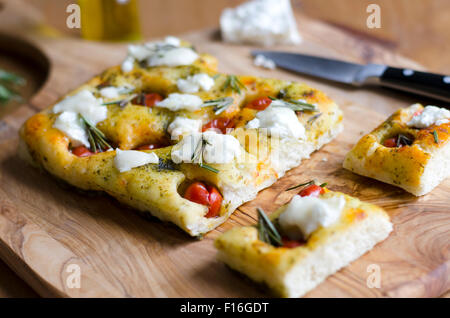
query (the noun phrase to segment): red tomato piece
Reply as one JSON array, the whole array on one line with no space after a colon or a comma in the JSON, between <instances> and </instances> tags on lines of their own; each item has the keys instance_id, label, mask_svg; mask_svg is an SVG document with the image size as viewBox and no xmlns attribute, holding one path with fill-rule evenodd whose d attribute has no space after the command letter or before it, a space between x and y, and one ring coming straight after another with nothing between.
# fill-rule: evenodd
<instances>
[{"instance_id":1,"label":"red tomato piece","mask_svg":"<svg viewBox=\"0 0 450 318\"><path fill-rule=\"evenodd\" d=\"M231 119L222 117L210 121L202 127L202 132L203 132L209 129L213 129L220 130L221 134L226 134L227 127L228 128L233 128L234 126L234 121Z\"/></svg>"},{"instance_id":2,"label":"red tomato piece","mask_svg":"<svg viewBox=\"0 0 450 318\"><path fill-rule=\"evenodd\" d=\"M79 146L72 149L72 154L73 154L79 157L88 157L94 154L94 153L89 150L89 149L84 146Z\"/></svg>"},{"instance_id":3,"label":"red tomato piece","mask_svg":"<svg viewBox=\"0 0 450 318\"><path fill-rule=\"evenodd\" d=\"M209 193L209 203L210 201L209 209L208 213L206 215L207 218L217 217L219 214L223 198L222 196L216 188L212 186L207 186L207 189Z\"/></svg>"},{"instance_id":4,"label":"red tomato piece","mask_svg":"<svg viewBox=\"0 0 450 318\"><path fill-rule=\"evenodd\" d=\"M145 94L145 106L150 107L151 107L155 106L157 102L159 102L163 100L163 98L160 94L156 93L152 93L148 94Z\"/></svg>"},{"instance_id":5,"label":"red tomato piece","mask_svg":"<svg viewBox=\"0 0 450 318\"><path fill-rule=\"evenodd\" d=\"M293 248L301 246L305 244L306 243L302 241L292 240L286 237L282 237L282 246L288 248Z\"/></svg>"},{"instance_id":6,"label":"red tomato piece","mask_svg":"<svg viewBox=\"0 0 450 318\"><path fill-rule=\"evenodd\" d=\"M308 196L317 197L321 194L325 193L325 190L321 187L314 184L313 184L300 191L299 195L303 197Z\"/></svg>"},{"instance_id":7,"label":"red tomato piece","mask_svg":"<svg viewBox=\"0 0 450 318\"><path fill-rule=\"evenodd\" d=\"M208 206L208 212L205 217L210 218L215 217L219 215L220 209L222 203L223 197L215 187L208 185L208 186L201 182L194 182L185 190L184 198L190 201L200 204Z\"/></svg>"},{"instance_id":8,"label":"red tomato piece","mask_svg":"<svg viewBox=\"0 0 450 318\"><path fill-rule=\"evenodd\" d=\"M156 103L163 100L163 98L160 94L156 93L151 93L145 94L147 93L142 93L132 100L132 103L136 105L140 105L150 107L152 107L156 105Z\"/></svg>"},{"instance_id":9,"label":"red tomato piece","mask_svg":"<svg viewBox=\"0 0 450 318\"><path fill-rule=\"evenodd\" d=\"M388 138L390 139L386 139L383 144L386 147L392 148L397 147L397 138Z\"/></svg>"},{"instance_id":10,"label":"red tomato piece","mask_svg":"<svg viewBox=\"0 0 450 318\"><path fill-rule=\"evenodd\" d=\"M267 108L272 102L272 101L270 98L266 97L260 97L262 98L258 98L249 103L248 103L246 107L257 110L263 110Z\"/></svg>"}]
</instances>

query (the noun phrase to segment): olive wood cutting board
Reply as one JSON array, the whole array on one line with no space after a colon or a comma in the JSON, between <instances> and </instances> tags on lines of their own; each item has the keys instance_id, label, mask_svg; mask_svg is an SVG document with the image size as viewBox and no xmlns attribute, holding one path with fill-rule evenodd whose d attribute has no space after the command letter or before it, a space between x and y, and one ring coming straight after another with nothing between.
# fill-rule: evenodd
<instances>
[{"instance_id":1,"label":"olive wood cutting board","mask_svg":"<svg viewBox=\"0 0 450 318\"><path fill-rule=\"evenodd\" d=\"M41 110L107 67L119 64L126 55L125 44L104 44L72 38L49 37L16 29L16 32L43 52L50 62L50 74L43 88L27 103L0 120L0 257L42 296L95 297L259 297L270 295L265 290L241 277L216 260L213 240L221 233L235 226L253 224L256 220L255 206L260 206L269 213L288 201L294 193L283 191L291 186L314 178L328 183L331 190L341 191L385 208L392 218L394 229L390 237L350 265L330 277L306 296L311 297L379 297L439 296L450 289L449 269L450 263L450 179L443 183L428 195L417 198L398 188L353 174L341 168L344 156L363 134L369 132L395 110L417 101L413 97L383 89L356 89L279 70L269 71L253 66L249 53L252 47L221 43L217 30L207 30L180 36L193 43L199 51L211 53L219 59L220 72L257 75L305 82L324 91L340 105L344 112L344 132L269 188L260 192L256 199L240 207L227 222L200 240L193 239L174 226L152 218L146 219L107 196L88 196L63 186L52 177L25 164L17 157L18 129L29 116ZM305 41L299 46L277 48L292 51L339 58L359 62L374 62L421 69L420 65L392 53L390 44L373 41L326 24L301 17L298 24ZM372 277L374 268L380 269L380 288L369 288L367 282ZM80 289L73 279L80 268Z\"/></svg>"}]
</instances>

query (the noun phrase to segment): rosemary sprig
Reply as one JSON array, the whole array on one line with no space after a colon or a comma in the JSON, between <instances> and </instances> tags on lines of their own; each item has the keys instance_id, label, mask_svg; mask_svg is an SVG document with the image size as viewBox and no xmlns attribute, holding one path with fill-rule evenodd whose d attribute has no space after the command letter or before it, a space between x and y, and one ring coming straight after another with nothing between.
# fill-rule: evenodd
<instances>
[{"instance_id":1,"label":"rosemary sprig","mask_svg":"<svg viewBox=\"0 0 450 318\"><path fill-rule=\"evenodd\" d=\"M309 125L315 124L314 123L318 118L322 116L322 113L319 113L315 115L308 119L307 124L308 122L308 126Z\"/></svg>"},{"instance_id":2,"label":"rosemary sprig","mask_svg":"<svg viewBox=\"0 0 450 318\"><path fill-rule=\"evenodd\" d=\"M24 85L26 81L21 77L12 73L5 71L0 69L0 81L2 81L18 85Z\"/></svg>"},{"instance_id":3,"label":"rosemary sprig","mask_svg":"<svg viewBox=\"0 0 450 318\"><path fill-rule=\"evenodd\" d=\"M314 184L315 184L315 180L310 180L310 181L294 186L287 189L284 191L288 191L296 189L302 187L308 186Z\"/></svg>"},{"instance_id":4,"label":"rosemary sprig","mask_svg":"<svg viewBox=\"0 0 450 318\"><path fill-rule=\"evenodd\" d=\"M308 111L317 112L319 108L315 105L307 103L302 101L292 100L287 101L269 96L269 97L272 101L276 101L277 103L270 104L274 107L286 107L292 109L292 110L297 112Z\"/></svg>"},{"instance_id":5,"label":"rosemary sprig","mask_svg":"<svg viewBox=\"0 0 450 318\"><path fill-rule=\"evenodd\" d=\"M326 187L328 184L327 182L323 183L319 186L322 188Z\"/></svg>"},{"instance_id":6,"label":"rosemary sprig","mask_svg":"<svg viewBox=\"0 0 450 318\"><path fill-rule=\"evenodd\" d=\"M215 115L219 115L220 114L224 111L231 105L233 104L234 100L234 99L230 97L227 97L223 98L212 100L205 101L202 107L214 106L214 109Z\"/></svg>"},{"instance_id":7,"label":"rosemary sprig","mask_svg":"<svg viewBox=\"0 0 450 318\"><path fill-rule=\"evenodd\" d=\"M176 165L171 159L167 159L159 158L159 162L157 167L158 171L166 170L170 170L172 171L177 170Z\"/></svg>"},{"instance_id":8,"label":"rosemary sprig","mask_svg":"<svg viewBox=\"0 0 450 318\"><path fill-rule=\"evenodd\" d=\"M261 208L257 208L258 216L258 221L257 226L259 239L264 242L270 244L274 246L282 246L282 240L281 236L276 228Z\"/></svg>"},{"instance_id":9,"label":"rosemary sprig","mask_svg":"<svg viewBox=\"0 0 450 318\"><path fill-rule=\"evenodd\" d=\"M22 100L21 98L13 89L14 86L22 86L27 82L23 78L14 74L0 69L0 103L5 103L12 99Z\"/></svg>"},{"instance_id":10,"label":"rosemary sprig","mask_svg":"<svg viewBox=\"0 0 450 318\"><path fill-rule=\"evenodd\" d=\"M241 89L246 90L246 86L234 75L228 75L224 85L223 88L224 92L225 91L230 88L231 90L236 92L239 94L241 94Z\"/></svg>"},{"instance_id":11,"label":"rosemary sprig","mask_svg":"<svg viewBox=\"0 0 450 318\"><path fill-rule=\"evenodd\" d=\"M120 108L124 108L130 102L139 95L137 94L131 94L131 95L127 97L124 99L113 101L103 103L102 105L106 106L107 105L111 105L118 104Z\"/></svg>"},{"instance_id":12,"label":"rosemary sprig","mask_svg":"<svg viewBox=\"0 0 450 318\"><path fill-rule=\"evenodd\" d=\"M404 146L408 146L412 145L413 141L409 138L406 136L402 134L399 134L397 138L397 142L396 147Z\"/></svg>"},{"instance_id":13,"label":"rosemary sprig","mask_svg":"<svg viewBox=\"0 0 450 318\"><path fill-rule=\"evenodd\" d=\"M208 165L203 163L203 155L204 147L208 144L209 144L207 140L203 139L203 134L197 145L191 157L191 161L194 163L197 163L200 167L206 170L210 171L214 173L219 173L219 170L216 169Z\"/></svg>"},{"instance_id":14,"label":"rosemary sprig","mask_svg":"<svg viewBox=\"0 0 450 318\"><path fill-rule=\"evenodd\" d=\"M90 150L95 153L98 150L104 150L112 148L110 144L107 141L106 137L103 132L90 123L80 114L81 121L82 121L86 129L87 135L88 133L88 138L90 145Z\"/></svg>"},{"instance_id":15,"label":"rosemary sprig","mask_svg":"<svg viewBox=\"0 0 450 318\"><path fill-rule=\"evenodd\" d=\"M436 144L439 144L439 138L438 134L436 130L433 131L434 140Z\"/></svg>"}]
</instances>

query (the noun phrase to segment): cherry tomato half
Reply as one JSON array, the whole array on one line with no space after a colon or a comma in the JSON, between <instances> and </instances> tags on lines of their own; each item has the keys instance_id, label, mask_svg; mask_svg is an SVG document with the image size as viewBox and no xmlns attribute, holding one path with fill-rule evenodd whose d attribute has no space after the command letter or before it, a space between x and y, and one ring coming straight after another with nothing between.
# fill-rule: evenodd
<instances>
[{"instance_id":1,"label":"cherry tomato half","mask_svg":"<svg viewBox=\"0 0 450 318\"><path fill-rule=\"evenodd\" d=\"M305 244L306 243L302 241L292 240L286 237L282 237L282 241L283 247L289 248L293 248L301 246Z\"/></svg>"},{"instance_id":2,"label":"cherry tomato half","mask_svg":"<svg viewBox=\"0 0 450 318\"><path fill-rule=\"evenodd\" d=\"M223 133L221 134L226 134L227 127L228 128L233 128L234 126L234 122L232 119L226 118L218 118L213 120L202 126L202 132L203 132L209 129L215 129L219 130Z\"/></svg>"},{"instance_id":3,"label":"cherry tomato half","mask_svg":"<svg viewBox=\"0 0 450 318\"><path fill-rule=\"evenodd\" d=\"M388 138L390 139L386 139L383 144L386 147L392 148L397 147L397 138Z\"/></svg>"},{"instance_id":4,"label":"cherry tomato half","mask_svg":"<svg viewBox=\"0 0 450 318\"><path fill-rule=\"evenodd\" d=\"M247 104L246 107L257 110L263 110L267 108L272 102L272 100L270 98L266 97L260 97Z\"/></svg>"},{"instance_id":5,"label":"cherry tomato half","mask_svg":"<svg viewBox=\"0 0 450 318\"><path fill-rule=\"evenodd\" d=\"M215 217L219 215L220 209L222 203L223 197L215 187L205 184L201 182L194 182L185 190L184 198L190 201L200 204L208 206L209 210L205 217L210 218Z\"/></svg>"},{"instance_id":6,"label":"cherry tomato half","mask_svg":"<svg viewBox=\"0 0 450 318\"><path fill-rule=\"evenodd\" d=\"M157 102L159 102L163 100L163 98L160 94L156 93L150 93L146 94L141 94L135 98L133 99L132 103L137 105L148 106L146 107L151 107L155 106Z\"/></svg>"},{"instance_id":7,"label":"cherry tomato half","mask_svg":"<svg viewBox=\"0 0 450 318\"><path fill-rule=\"evenodd\" d=\"M321 194L325 193L325 190L321 187L314 184L312 184L304 189L298 194L303 197L309 196L316 197L317 197Z\"/></svg>"},{"instance_id":8,"label":"cherry tomato half","mask_svg":"<svg viewBox=\"0 0 450 318\"><path fill-rule=\"evenodd\" d=\"M90 151L87 147L83 146L79 146L72 149L72 154L73 154L79 157L88 157L94 155L94 153Z\"/></svg>"}]
</instances>

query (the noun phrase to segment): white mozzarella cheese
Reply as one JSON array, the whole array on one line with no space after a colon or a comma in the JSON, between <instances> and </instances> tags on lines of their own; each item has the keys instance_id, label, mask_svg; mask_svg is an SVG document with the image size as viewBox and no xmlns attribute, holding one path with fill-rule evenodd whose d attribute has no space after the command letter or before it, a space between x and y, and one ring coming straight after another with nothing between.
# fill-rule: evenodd
<instances>
[{"instance_id":1,"label":"white mozzarella cheese","mask_svg":"<svg viewBox=\"0 0 450 318\"><path fill-rule=\"evenodd\" d=\"M238 140L234 137L230 135L218 134L212 131L207 131L203 133L195 133L186 136L177 144L172 148L171 157L174 163L179 163L183 162L188 163L198 163L198 157L194 155L198 151L202 151L202 162L207 163L225 164L232 162L235 158L239 158L242 153L242 149Z\"/></svg>"},{"instance_id":2,"label":"white mozzarella cheese","mask_svg":"<svg viewBox=\"0 0 450 318\"><path fill-rule=\"evenodd\" d=\"M114 164L117 169L121 172L125 172L137 167L139 167L150 163L155 164L159 163L159 157L154 153L148 153L140 151L130 150L124 150L116 149L116 155L114 159Z\"/></svg>"},{"instance_id":3,"label":"white mozzarella cheese","mask_svg":"<svg viewBox=\"0 0 450 318\"><path fill-rule=\"evenodd\" d=\"M191 134L197 132L199 132L202 126L202 121L199 119L191 119L183 117L176 117L174 121L173 120L169 126L168 126L167 130L170 135L172 140L177 140L182 136Z\"/></svg>"},{"instance_id":4,"label":"white mozzarella cheese","mask_svg":"<svg viewBox=\"0 0 450 318\"><path fill-rule=\"evenodd\" d=\"M406 124L410 127L421 128L426 128L432 125L441 125L450 121L450 111L446 109L433 106L429 105L424 108L423 112L415 116Z\"/></svg>"},{"instance_id":5,"label":"white mozzarella cheese","mask_svg":"<svg viewBox=\"0 0 450 318\"><path fill-rule=\"evenodd\" d=\"M282 231L285 234L291 239L295 240L306 239L316 230L320 227L327 227L334 224L339 220L345 205L345 198L340 195L329 198L303 197L296 195L287 206L285 211L280 214L278 221Z\"/></svg>"},{"instance_id":6,"label":"white mozzarella cheese","mask_svg":"<svg viewBox=\"0 0 450 318\"><path fill-rule=\"evenodd\" d=\"M166 108L172 111L177 111L183 109L187 110L192 111L198 110L203 104L203 100L199 97L195 95L186 94L172 93L165 99L161 101L156 103L156 106L159 107Z\"/></svg>"},{"instance_id":7,"label":"white mozzarella cheese","mask_svg":"<svg viewBox=\"0 0 450 318\"><path fill-rule=\"evenodd\" d=\"M277 107L269 106L264 110L257 113L256 118L247 123L246 128L267 128L270 135L276 135L281 137L279 138L285 138L306 139L305 128L300 122L295 112L289 108L285 107ZM276 101L271 102L276 104Z\"/></svg>"},{"instance_id":8,"label":"white mozzarella cheese","mask_svg":"<svg viewBox=\"0 0 450 318\"><path fill-rule=\"evenodd\" d=\"M203 73L199 73L201 74L197 74L190 76L185 79L178 79L177 84L178 89L183 93L197 93L200 89L204 91L209 91L214 85L214 79L208 75Z\"/></svg>"},{"instance_id":9,"label":"white mozzarella cheese","mask_svg":"<svg viewBox=\"0 0 450 318\"><path fill-rule=\"evenodd\" d=\"M291 5L289 0L251 0L233 9L229 8L224 10L221 16L220 22L222 35L225 41L237 43L248 43L268 46L278 44L297 44L301 42L301 38L298 32Z\"/></svg>"}]
</instances>

